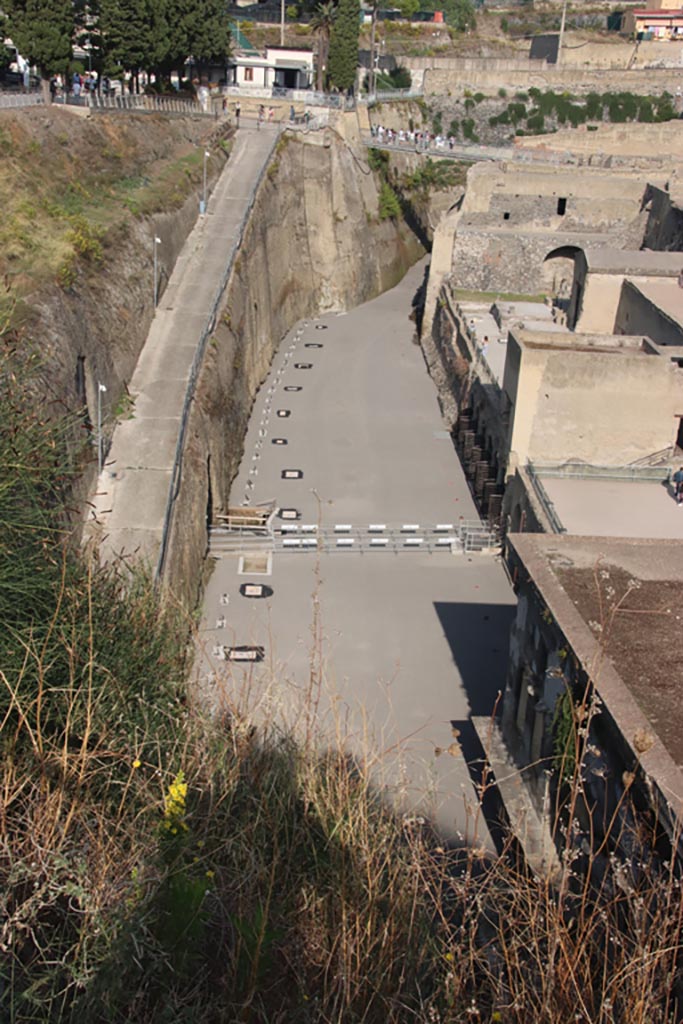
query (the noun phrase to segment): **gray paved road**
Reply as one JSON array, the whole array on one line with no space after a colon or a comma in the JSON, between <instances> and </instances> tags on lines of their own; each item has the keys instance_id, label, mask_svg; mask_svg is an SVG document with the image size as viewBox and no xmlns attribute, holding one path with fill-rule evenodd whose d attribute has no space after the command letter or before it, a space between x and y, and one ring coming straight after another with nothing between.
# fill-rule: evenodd
<instances>
[{"instance_id":1,"label":"gray paved road","mask_svg":"<svg viewBox=\"0 0 683 1024\"><path fill-rule=\"evenodd\" d=\"M453 740L451 722L457 723L468 753L474 752L468 716L488 713L503 682L513 597L501 566L487 555L352 553L327 555L275 554L270 577L239 576L235 557L220 558L206 588L202 635L207 656L203 666L228 679L204 684L214 700L247 692L259 718L304 722L311 660L320 666L320 698L316 706L317 723L330 733L343 732L347 746L356 755L375 760L376 777L405 811L429 813L449 836L472 827L463 805L475 795L459 748L435 756L437 747L447 751ZM331 315L295 328L280 346L270 376L257 396L240 472L233 489L235 505L247 494L301 510L303 523L438 523L476 516L453 446L444 434L434 391L408 319L412 299L425 267L414 268L397 288L344 316ZM246 670L211 657L214 645L261 644L267 653L263 664ZM249 599L239 593L244 582L264 582L274 590L269 600ZM283 480L280 473L287 468L303 469L303 479ZM289 441L285 446L271 444L278 436ZM297 369L295 363L313 363L311 369ZM278 408L291 411L288 417L277 417Z\"/></svg>"}]
</instances>

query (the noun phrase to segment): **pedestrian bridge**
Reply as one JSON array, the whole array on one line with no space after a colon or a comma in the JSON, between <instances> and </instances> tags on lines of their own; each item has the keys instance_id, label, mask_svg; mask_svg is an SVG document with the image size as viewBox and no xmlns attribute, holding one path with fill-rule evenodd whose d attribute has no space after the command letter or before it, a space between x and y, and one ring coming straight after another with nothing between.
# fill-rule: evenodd
<instances>
[{"instance_id":1,"label":"pedestrian bridge","mask_svg":"<svg viewBox=\"0 0 683 1024\"><path fill-rule=\"evenodd\" d=\"M430 142L426 144L404 141L381 139L370 132L363 132L362 141L368 148L436 159L447 159L470 163L483 162L512 162L526 164L578 164L581 160L575 155L566 151L549 152L543 149L525 149L512 146L489 146L472 143L456 143L451 147L446 140L440 145Z\"/></svg>"}]
</instances>

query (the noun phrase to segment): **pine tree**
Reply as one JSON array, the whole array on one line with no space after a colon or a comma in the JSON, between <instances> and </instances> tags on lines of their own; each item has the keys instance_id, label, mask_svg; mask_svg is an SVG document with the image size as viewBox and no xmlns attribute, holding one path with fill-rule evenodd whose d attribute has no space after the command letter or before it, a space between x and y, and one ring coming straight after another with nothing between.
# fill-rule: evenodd
<instances>
[{"instance_id":1,"label":"pine tree","mask_svg":"<svg viewBox=\"0 0 683 1024\"><path fill-rule=\"evenodd\" d=\"M331 34L329 52L328 70L331 81L338 89L345 92L351 90L355 83L358 64L358 44L360 28L360 7L359 0L340 0L337 14Z\"/></svg>"},{"instance_id":2,"label":"pine tree","mask_svg":"<svg viewBox=\"0 0 683 1024\"><path fill-rule=\"evenodd\" d=\"M6 17L4 28L22 56L39 69L43 85L43 92L46 98L49 94L49 79L51 74L63 71L72 54L72 39L74 31L74 13L72 0L3 0L2 7Z\"/></svg>"},{"instance_id":3,"label":"pine tree","mask_svg":"<svg viewBox=\"0 0 683 1024\"><path fill-rule=\"evenodd\" d=\"M165 0L100 0L100 13L99 24L106 56L106 70L113 74L122 71L128 71L136 78L141 69L149 70L160 66L168 54L169 46L169 31Z\"/></svg>"},{"instance_id":4,"label":"pine tree","mask_svg":"<svg viewBox=\"0 0 683 1024\"><path fill-rule=\"evenodd\" d=\"M167 72L173 69L181 70L190 56L196 64L226 60L230 51L230 21L225 0L169 0L168 20L170 29L170 46L164 69Z\"/></svg>"}]
</instances>

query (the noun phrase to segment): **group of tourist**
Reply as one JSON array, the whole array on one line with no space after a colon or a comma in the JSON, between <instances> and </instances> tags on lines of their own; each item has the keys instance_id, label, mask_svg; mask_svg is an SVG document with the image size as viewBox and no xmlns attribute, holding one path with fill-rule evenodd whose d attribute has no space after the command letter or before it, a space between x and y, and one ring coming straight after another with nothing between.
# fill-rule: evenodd
<instances>
[{"instance_id":1,"label":"group of tourist","mask_svg":"<svg viewBox=\"0 0 683 1024\"><path fill-rule=\"evenodd\" d=\"M52 100L61 92L71 92L74 97L92 94L98 91L98 78L96 72L90 72L84 76L78 72L74 72L70 79L66 78L66 85L61 75L53 75L50 80L50 92ZM100 85L100 90L103 95L110 95L112 88L109 76L103 76Z\"/></svg>"},{"instance_id":2,"label":"group of tourist","mask_svg":"<svg viewBox=\"0 0 683 1024\"><path fill-rule=\"evenodd\" d=\"M396 130L379 125L371 125L371 135L380 143L402 145L410 145L421 151L434 148L443 150L447 149L452 150L456 142L455 137L438 134L425 130L421 131L400 129Z\"/></svg>"}]
</instances>

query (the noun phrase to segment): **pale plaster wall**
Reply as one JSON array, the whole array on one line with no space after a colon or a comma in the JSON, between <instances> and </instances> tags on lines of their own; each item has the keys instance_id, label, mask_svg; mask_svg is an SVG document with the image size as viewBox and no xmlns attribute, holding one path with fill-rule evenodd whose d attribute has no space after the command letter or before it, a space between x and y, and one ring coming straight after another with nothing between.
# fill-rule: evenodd
<instances>
[{"instance_id":1,"label":"pale plaster wall","mask_svg":"<svg viewBox=\"0 0 683 1024\"><path fill-rule=\"evenodd\" d=\"M514 407L511 418L509 470L528 462L560 462L580 460L597 465L624 465L671 445L676 413L680 413L683 371L664 357L625 351L605 352L535 347L527 342L531 332L525 332L522 347L511 334L503 386Z\"/></svg>"},{"instance_id":2,"label":"pale plaster wall","mask_svg":"<svg viewBox=\"0 0 683 1024\"><path fill-rule=\"evenodd\" d=\"M611 334L615 329L615 319L624 277L623 275L594 274L588 274L585 279L578 318L572 328L580 333L598 333Z\"/></svg>"},{"instance_id":3,"label":"pale plaster wall","mask_svg":"<svg viewBox=\"0 0 683 1024\"><path fill-rule=\"evenodd\" d=\"M614 332L624 334L644 334L660 345L679 346L683 345L683 328L681 323L671 318L637 288L639 283L653 282L657 279L633 279L629 278L623 285L615 317Z\"/></svg>"}]
</instances>

